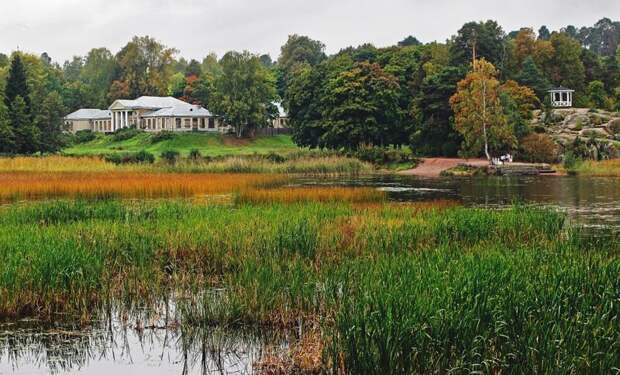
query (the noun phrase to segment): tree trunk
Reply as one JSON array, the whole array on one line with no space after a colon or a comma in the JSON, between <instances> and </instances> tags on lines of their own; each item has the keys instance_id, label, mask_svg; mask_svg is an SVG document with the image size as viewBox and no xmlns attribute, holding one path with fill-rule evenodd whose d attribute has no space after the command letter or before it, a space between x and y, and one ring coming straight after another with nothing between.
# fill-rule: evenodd
<instances>
[{"instance_id":1,"label":"tree trunk","mask_svg":"<svg viewBox=\"0 0 620 375\"><path fill-rule=\"evenodd\" d=\"M484 149L487 160L490 161L491 159L488 148L487 126L486 123L486 82L483 78L483 96L482 101L483 99L482 106L482 123L483 129L484 145Z\"/></svg>"}]
</instances>

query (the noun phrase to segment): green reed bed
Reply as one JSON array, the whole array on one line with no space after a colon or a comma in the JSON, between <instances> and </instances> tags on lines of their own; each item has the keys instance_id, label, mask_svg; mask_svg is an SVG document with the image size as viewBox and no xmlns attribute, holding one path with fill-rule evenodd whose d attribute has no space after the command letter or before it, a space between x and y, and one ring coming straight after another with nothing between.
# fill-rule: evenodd
<instances>
[{"instance_id":1,"label":"green reed bed","mask_svg":"<svg viewBox=\"0 0 620 375\"><path fill-rule=\"evenodd\" d=\"M292 327L299 324L319 326L324 346L323 367L346 373L462 373L613 372L620 361L620 264L618 257L620 242L614 235L588 237L566 226L564 215L548 210L518 206L500 211L455 207L432 209L414 205L371 205L367 207L334 203L272 204L230 206L193 204L173 201L133 202L106 201L90 202L56 201L3 206L0 210L0 317L9 318L32 316L56 320L68 317L91 317L113 301L129 306L165 298L173 289L185 325Z\"/></svg>"}]
</instances>

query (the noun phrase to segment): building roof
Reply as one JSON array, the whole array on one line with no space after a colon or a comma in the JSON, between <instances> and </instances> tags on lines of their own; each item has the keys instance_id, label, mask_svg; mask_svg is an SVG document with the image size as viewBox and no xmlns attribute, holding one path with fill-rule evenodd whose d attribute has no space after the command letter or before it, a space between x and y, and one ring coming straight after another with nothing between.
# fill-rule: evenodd
<instances>
[{"instance_id":1,"label":"building roof","mask_svg":"<svg viewBox=\"0 0 620 375\"><path fill-rule=\"evenodd\" d=\"M92 120L107 119L111 118L111 114L109 110L91 109L80 109L64 117L67 120Z\"/></svg>"},{"instance_id":2,"label":"building roof","mask_svg":"<svg viewBox=\"0 0 620 375\"><path fill-rule=\"evenodd\" d=\"M180 106L159 109L145 114L141 117L147 118L160 117L208 117L212 116L210 112L204 108L196 105Z\"/></svg>"},{"instance_id":3,"label":"building roof","mask_svg":"<svg viewBox=\"0 0 620 375\"><path fill-rule=\"evenodd\" d=\"M556 92L561 91L574 92L574 90L561 86L557 86L559 87L554 87L547 91L550 92Z\"/></svg>"},{"instance_id":4,"label":"building roof","mask_svg":"<svg viewBox=\"0 0 620 375\"><path fill-rule=\"evenodd\" d=\"M110 107L110 109L115 106L119 105L127 109L156 109L178 107L188 107L193 106L190 104L175 98L171 97L163 97L143 96L133 100L128 100L120 99L115 101Z\"/></svg>"}]
</instances>

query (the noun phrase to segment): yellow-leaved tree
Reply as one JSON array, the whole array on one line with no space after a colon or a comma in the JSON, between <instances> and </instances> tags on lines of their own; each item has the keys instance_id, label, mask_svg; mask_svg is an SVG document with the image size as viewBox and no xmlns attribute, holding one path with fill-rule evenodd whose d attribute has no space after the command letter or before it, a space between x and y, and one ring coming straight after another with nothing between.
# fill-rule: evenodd
<instances>
[{"instance_id":1,"label":"yellow-leaved tree","mask_svg":"<svg viewBox=\"0 0 620 375\"><path fill-rule=\"evenodd\" d=\"M486 157L490 161L492 151L502 151L511 149L516 146L516 140L512 127L509 125L500 100L500 83L497 79L497 71L493 65L483 59L474 62L472 71L462 80L458 83L456 92L450 99L450 104L455 115L455 128L464 138L462 151L471 155L477 155L483 150Z\"/></svg>"}]
</instances>

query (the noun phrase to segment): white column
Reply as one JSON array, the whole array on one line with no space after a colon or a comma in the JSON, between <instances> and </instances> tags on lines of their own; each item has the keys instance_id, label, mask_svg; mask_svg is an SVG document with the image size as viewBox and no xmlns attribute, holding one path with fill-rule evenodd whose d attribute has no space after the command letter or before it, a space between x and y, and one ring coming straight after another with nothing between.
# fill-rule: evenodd
<instances>
[{"instance_id":1,"label":"white column","mask_svg":"<svg viewBox=\"0 0 620 375\"><path fill-rule=\"evenodd\" d=\"M125 111L125 127L129 127L128 115L128 111Z\"/></svg>"},{"instance_id":2,"label":"white column","mask_svg":"<svg viewBox=\"0 0 620 375\"><path fill-rule=\"evenodd\" d=\"M115 112L111 112L111 127L112 128L109 130L113 132L115 129L116 120L115 122L116 113Z\"/></svg>"}]
</instances>

